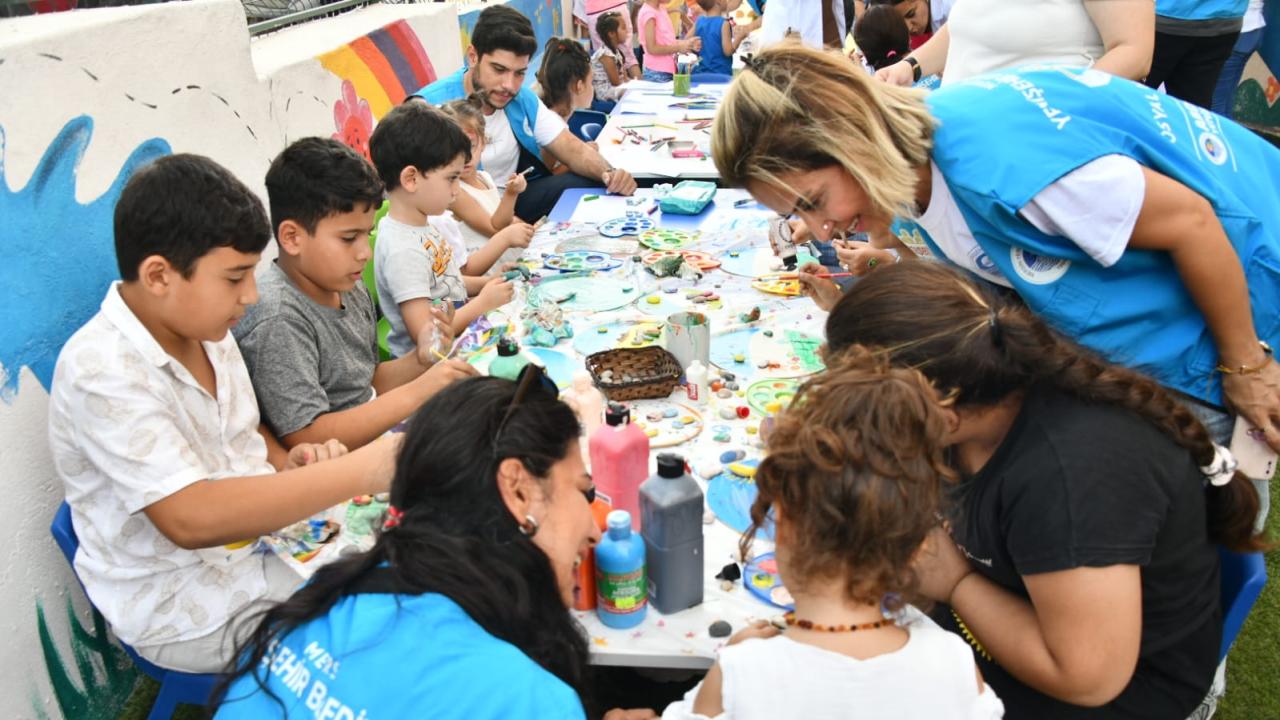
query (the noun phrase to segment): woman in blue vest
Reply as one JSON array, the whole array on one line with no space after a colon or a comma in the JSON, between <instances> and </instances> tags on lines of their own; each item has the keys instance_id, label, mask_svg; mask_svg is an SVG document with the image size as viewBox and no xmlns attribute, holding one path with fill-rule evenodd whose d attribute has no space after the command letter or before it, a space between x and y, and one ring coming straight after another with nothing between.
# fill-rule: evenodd
<instances>
[{"instance_id":1,"label":"woman in blue vest","mask_svg":"<svg viewBox=\"0 0 1280 720\"><path fill-rule=\"evenodd\" d=\"M1230 121L1127 80L1082 68L1037 67L983 75L930 94L874 82L843 58L801 48L777 46L758 55L734 81L715 120L712 150L724 183L746 187L763 205L800 218L820 240L866 231L874 243L841 243L841 261L856 273L917 254L942 258L1013 291L1058 330L1115 362L1147 373L1185 397L1219 443L1228 442L1236 412L1255 428L1251 437L1280 449L1280 370L1270 350L1280 339L1280 177L1280 151ZM840 290L828 280L802 273L807 291L829 308Z\"/></svg>"},{"instance_id":2,"label":"woman in blue vest","mask_svg":"<svg viewBox=\"0 0 1280 720\"><path fill-rule=\"evenodd\" d=\"M940 529L915 564L925 596L944 604L932 613L940 625L966 635L974 645L982 676L1004 701L1007 718L1189 718L1206 698L1219 658L1222 639L1218 543L1239 552L1260 549L1251 527L1258 501L1252 485L1225 463L1201 424L1170 393L1142 374L1106 363L1050 329L1016 298L943 263L920 261L890 265L860 280L836 303L825 325L829 353L860 345L884 351L894 365L919 368L946 399L944 444L960 480L949 488L949 537Z\"/></svg>"},{"instance_id":3,"label":"woman in blue vest","mask_svg":"<svg viewBox=\"0 0 1280 720\"><path fill-rule=\"evenodd\" d=\"M387 521L372 550L325 566L288 601L266 610L242 649L243 662L233 672L217 718L490 718L583 718L588 654L585 636L569 614L578 554L600 538L589 507L594 491L577 446L580 428L574 413L546 388L542 373L531 365L516 383L494 378L473 378L450 386L425 404L408 426L393 481ZM632 716L620 710L611 717Z\"/></svg>"}]
</instances>

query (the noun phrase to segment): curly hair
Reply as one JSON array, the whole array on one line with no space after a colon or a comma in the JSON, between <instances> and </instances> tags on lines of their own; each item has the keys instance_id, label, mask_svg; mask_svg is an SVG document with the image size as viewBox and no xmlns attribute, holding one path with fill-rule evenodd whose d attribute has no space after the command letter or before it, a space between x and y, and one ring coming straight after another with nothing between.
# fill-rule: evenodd
<instances>
[{"instance_id":1,"label":"curly hair","mask_svg":"<svg viewBox=\"0 0 1280 720\"><path fill-rule=\"evenodd\" d=\"M751 510L752 526L744 535L740 549L747 558L754 533L776 514L778 544L787 549L786 584L796 590L815 583L842 582L846 597L854 602L895 604L912 597L918 582L911 561L938 520L942 481L956 478L945 461L942 439L946 428L938 395L920 371L890 367L887 359L856 347L828 359L828 370L802 386L790 407L779 415L767 441L767 453L755 474L758 496Z\"/></svg>"}]
</instances>

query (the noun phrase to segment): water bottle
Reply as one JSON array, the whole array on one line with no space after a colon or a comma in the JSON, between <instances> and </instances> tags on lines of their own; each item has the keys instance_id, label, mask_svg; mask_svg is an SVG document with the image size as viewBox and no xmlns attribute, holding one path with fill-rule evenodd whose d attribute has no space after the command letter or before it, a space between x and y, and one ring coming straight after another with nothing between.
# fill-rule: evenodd
<instances>
[{"instance_id":1,"label":"water bottle","mask_svg":"<svg viewBox=\"0 0 1280 720\"><path fill-rule=\"evenodd\" d=\"M504 336L499 341L497 347L497 356L490 363L488 372L490 376L514 381L518 378L520 371L530 362L521 353L520 343L510 337Z\"/></svg>"}]
</instances>

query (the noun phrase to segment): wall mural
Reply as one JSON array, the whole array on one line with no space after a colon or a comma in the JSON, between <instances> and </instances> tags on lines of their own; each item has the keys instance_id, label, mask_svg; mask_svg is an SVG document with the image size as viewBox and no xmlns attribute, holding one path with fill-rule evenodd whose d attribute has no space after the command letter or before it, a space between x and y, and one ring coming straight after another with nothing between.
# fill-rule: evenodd
<instances>
[{"instance_id":1,"label":"wall mural","mask_svg":"<svg viewBox=\"0 0 1280 720\"><path fill-rule=\"evenodd\" d=\"M6 260L0 264L0 287L6 288L6 302L0 304L0 366L3 370L0 398L9 403L16 393L19 371L24 366L29 367L47 391L50 385L57 354L70 335L97 311L108 284L118 277L113 248L112 219L115 203L132 173L151 160L171 152L168 143L158 138L145 141L128 157L113 184L100 196L85 205L76 200L76 174L93 132L93 120L87 115L70 120L46 149L33 175L24 187L10 192L4 170L4 129L0 126L0 218L0 248Z\"/></svg>"},{"instance_id":2,"label":"wall mural","mask_svg":"<svg viewBox=\"0 0 1280 720\"><path fill-rule=\"evenodd\" d=\"M400 20L317 57L323 67L349 84L355 95L364 100L375 119L379 119L407 96L435 80L437 75L425 50L406 21ZM348 113L355 111L343 85L343 96ZM345 127L339 126L339 133L345 134Z\"/></svg>"}]
</instances>

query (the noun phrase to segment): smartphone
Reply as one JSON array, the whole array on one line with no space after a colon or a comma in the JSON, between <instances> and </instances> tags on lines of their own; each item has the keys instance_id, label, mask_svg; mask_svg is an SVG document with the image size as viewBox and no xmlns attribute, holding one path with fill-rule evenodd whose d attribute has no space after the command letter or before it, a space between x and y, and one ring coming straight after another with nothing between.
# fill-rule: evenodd
<instances>
[{"instance_id":1,"label":"smartphone","mask_svg":"<svg viewBox=\"0 0 1280 720\"><path fill-rule=\"evenodd\" d=\"M1244 417L1237 416L1229 449L1238 463L1238 470L1251 479L1263 480L1272 478L1275 473L1277 465L1277 452L1267 444L1261 432Z\"/></svg>"}]
</instances>

